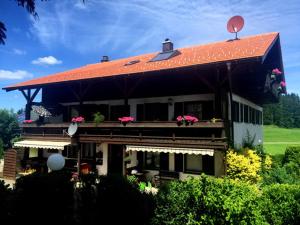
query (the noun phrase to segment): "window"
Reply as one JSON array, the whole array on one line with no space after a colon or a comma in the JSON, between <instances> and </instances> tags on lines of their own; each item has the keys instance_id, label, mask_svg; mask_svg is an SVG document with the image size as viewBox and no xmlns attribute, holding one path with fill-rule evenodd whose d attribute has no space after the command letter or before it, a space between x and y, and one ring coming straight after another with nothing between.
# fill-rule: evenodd
<instances>
[{"instance_id":1,"label":"window","mask_svg":"<svg viewBox=\"0 0 300 225\"><path fill-rule=\"evenodd\" d=\"M137 104L137 121L168 121L168 103L147 103L145 104Z\"/></svg>"},{"instance_id":2,"label":"window","mask_svg":"<svg viewBox=\"0 0 300 225\"><path fill-rule=\"evenodd\" d=\"M178 172L183 172L183 154L175 154L175 171Z\"/></svg>"},{"instance_id":3,"label":"window","mask_svg":"<svg viewBox=\"0 0 300 225\"><path fill-rule=\"evenodd\" d=\"M184 102L184 113L185 115L189 115L194 116L200 119L202 119L202 106L201 102Z\"/></svg>"},{"instance_id":4,"label":"window","mask_svg":"<svg viewBox=\"0 0 300 225\"><path fill-rule=\"evenodd\" d=\"M69 145L71 146L67 146L66 145L65 150L62 151L62 155L67 158L69 158L76 159L77 157L77 151L75 146Z\"/></svg>"},{"instance_id":5,"label":"window","mask_svg":"<svg viewBox=\"0 0 300 225\"><path fill-rule=\"evenodd\" d=\"M241 119L241 120L239 121L244 122L244 104L241 103L240 105Z\"/></svg>"},{"instance_id":6,"label":"window","mask_svg":"<svg viewBox=\"0 0 300 225\"><path fill-rule=\"evenodd\" d=\"M145 169L153 169L155 170L160 168L160 153L156 152L145 152Z\"/></svg>"},{"instance_id":7,"label":"window","mask_svg":"<svg viewBox=\"0 0 300 225\"><path fill-rule=\"evenodd\" d=\"M208 175L213 175L215 174L214 161L214 156L204 155L202 156L203 172Z\"/></svg>"},{"instance_id":8,"label":"window","mask_svg":"<svg viewBox=\"0 0 300 225\"><path fill-rule=\"evenodd\" d=\"M93 159L95 155L96 151L96 150L95 146L96 147L94 143L85 143L83 144L82 145L82 152L81 152L83 160L84 159Z\"/></svg>"},{"instance_id":9,"label":"window","mask_svg":"<svg viewBox=\"0 0 300 225\"><path fill-rule=\"evenodd\" d=\"M234 122L240 122L239 113L240 115L239 108L239 103L235 101L233 101L233 110L232 117L234 118L232 118Z\"/></svg>"},{"instance_id":10,"label":"window","mask_svg":"<svg viewBox=\"0 0 300 225\"><path fill-rule=\"evenodd\" d=\"M263 124L262 113L263 112L259 111L259 124L262 125Z\"/></svg>"},{"instance_id":11,"label":"window","mask_svg":"<svg viewBox=\"0 0 300 225\"><path fill-rule=\"evenodd\" d=\"M175 51L162 52L158 54L148 62L153 62L157 61L166 60L176 56L180 54L181 53L177 50L173 50Z\"/></svg>"},{"instance_id":12,"label":"window","mask_svg":"<svg viewBox=\"0 0 300 225\"><path fill-rule=\"evenodd\" d=\"M202 156L200 155L186 154L185 157L185 172L196 173L198 173L202 171Z\"/></svg>"},{"instance_id":13,"label":"window","mask_svg":"<svg viewBox=\"0 0 300 225\"><path fill-rule=\"evenodd\" d=\"M117 121L119 117L129 116L130 112L130 106L128 105L113 105L115 106L110 106L110 120L113 121Z\"/></svg>"},{"instance_id":14,"label":"window","mask_svg":"<svg viewBox=\"0 0 300 225\"><path fill-rule=\"evenodd\" d=\"M244 122L247 123L249 122L249 107L246 105L244 105Z\"/></svg>"}]
</instances>

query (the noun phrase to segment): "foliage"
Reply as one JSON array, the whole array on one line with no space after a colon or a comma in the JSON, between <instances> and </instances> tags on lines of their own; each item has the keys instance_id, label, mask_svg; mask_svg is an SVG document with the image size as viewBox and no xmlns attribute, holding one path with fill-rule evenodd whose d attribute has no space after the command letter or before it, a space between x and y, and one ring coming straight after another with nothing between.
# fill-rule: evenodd
<instances>
[{"instance_id":1,"label":"foliage","mask_svg":"<svg viewBox=\"0 0 300 225\"><path fill-rule=\"evenodd\" d=\"M0 159L2 159L4 155L4 145L2 140L0 137Z\"/></svg>"},{"instance_id":2,"label":"foliage","mask_svg":"<svg viewBox=\"0 0 300 225\"><path fill-rule=\"evenodd\" d=\"M254 143L256 135L252 136L247 128L246 132L246 136L247 137L243 138L242 143L242 147L245 148L253 149L255 148Z\"/></svg>"},{"instance_id":3,"label":"foliage","mask_svg":"<svg viewBox=\"0 0 300 225\"><path fill-rule=\"evenodd\" d=\"M270 185L263 188L263 194L261 198L261 207L262 213L265 217L268 223L271 224L282 225L286 224L293 225L300 224L300 186L298 185L277 184L273 185Z\"/></svg>"},{"instance_id":4,"label":"foliage","mask_svg":"<svg viewBox=\"0 0 300 225\"><path fill-rule=\"evenodd\" d=\"M2 139L3 143L4 149L6 149L11 147L11 140L17 136L19 136L19 128L16 114L12 111L7 110L3 109L0 109L0 138Z\"/></svg>"},{"instance_id":5,"label":"foliage","mask_svg":"<svg viewBox=\"0 0 300 225\"><path fill-rule=\"evenodd\" d=\"M62 171L54 172L47 174L42 174L36 173L19 178L16 182L16 186L14 192L14 209L13 213L15 221L13 222L21 222L25 224L39 224L46 219L48 224L53 224L59 221L63 223L68 223L72 216L73 210L73 185L70 181L70 174ZM34 220L32 214L34 211ZM55 213L51 213L55 211Z\"/></svg>"},{"instance_id":6,"label":"foliage","mask_svg":"<svg viewBox=\"0 0 300 225\"><path fill-rule=\"evenodd\" d=\"M160 190L156 199L156 204L155 215L152 221L152 224L173 224L171 225L182 224L266 224L263 217L260 212L259 203L259 192L256 187L242 182L236 182L231 180L211 178L206 176L202 176L199 178L192 178L185 181L175 181L170 183Z\"/></svg>"},{"instance_id":7,"label":"foliage","mask_svg":"<svg viewBox=\"0 0 300 225\"><path fill-rule=\"evenodd\" d=\"M11 212L10 206L12 190L9 187L9 185L5 184L3 180L0 180L0 217L2 221L7 221L9 218L10 210Z\"/></svg>"},{"instance_id":8,"label":"foliage","mask_svg":"<svg viewBox=\"0 0 300 225\"><path fill-rule=\"evenodd\" d=\"M264 183L265 185L277 183L282 184L300 184L300 146L297 147L288 147L286 150L284 155L276 160L274 160L278 162L274 164L274 165L272 169L268 171L265 171L263 175L264 177Z\"/></svg>"},{"instance_id":9,"label":"foliage","mask_svg":"<svg viewBox=\"0 0 300 225\"><path fill-rule=\"evenodd\" d=\"M101 123L105 120L105 116L100 113L102 112L95 112L97 113L93 114L94 119L92 120L96 123L96 127L99 123Z\"/></svg>"},{"instance_id":10,"label":"foliage","mask_svg":"<svg viewBox=\"0 0 300 225\"><path fill-rule=\"evenodd\" d=\"M260 174L261 168L261 159L253 150L247 149L246 149L243 154L240 154L232 150L228 151L226 158L227 162L227 177L234 180L239 181L243 181L251 183L257 183L261 178Z\"/></svg>"},{"instance_id":11,"label":"foliage","mask_svg":"<svg viewBox=\"0 0 300 225\"><path fill-rule=\"evenodd\" d=\"M80 215L80 224L99 224L99 220L103 224L147 224L152 214L152 197L153 196L141 193L138 189L134 187L124 178L120 176L99 176L99 182L91 182L90 188L95 188L96 192L91 192L88 187L89 186L84 185L85 189L80 189L81 199L81 203L78 212ZM128 216L133 214L134 218ZM95 193L97 194L90 194Z\"/></svg>"},{"instance_id":12,"label":"foliage","mask_svg":"<svg viewBox=\"0 0 300 225\"><path fill-rule=\"evenodd\" d=\"M271 124L276 125L280 127L291 128L300 128L300 99L298 95L293 93L285 95L281 96L280 95L279 103L270 104L264 105L264 124L269 125Z\"/></svg>"}]
</instances>

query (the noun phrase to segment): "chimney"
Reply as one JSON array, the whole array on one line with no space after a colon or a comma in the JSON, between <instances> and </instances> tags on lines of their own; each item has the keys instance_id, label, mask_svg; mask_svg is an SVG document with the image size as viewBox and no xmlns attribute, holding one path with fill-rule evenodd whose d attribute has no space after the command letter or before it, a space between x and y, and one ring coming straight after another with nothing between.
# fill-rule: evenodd
<instances>
[{"instance_id":1,"label":"chimney","mask_svg":"<svg viewBox=\"0 0 300 225\"><path fill-rule=\"evenodd\" d=\"M166 38L164 42L162 43L163 47L162 45L162 50L163 54L165 52L169 52L173 51L173 43L169 40L171 39Z\"/></svg>"},{"instance_id":2,"label":"chimney","mask_svg":"<svg viewBox=\"0 0 300 225\"><path fill-rule=\"evenodd\" d=\"M109 61L109 57L107 56L103 56L101 60L101 62L108 62Z\"/></svg>"}]
</instances>

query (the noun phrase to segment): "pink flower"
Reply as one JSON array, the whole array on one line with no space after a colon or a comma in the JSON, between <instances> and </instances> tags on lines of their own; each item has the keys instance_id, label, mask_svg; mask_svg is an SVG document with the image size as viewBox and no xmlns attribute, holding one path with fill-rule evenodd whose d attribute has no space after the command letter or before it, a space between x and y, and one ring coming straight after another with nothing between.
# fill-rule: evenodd
<instances>
[{"instance_id":1,"label":"pink flower","mask_svg":"<svg viewBox=\"0 0 300 225\"><path fill-rule=\"evenodd\" d=\"M85 118L84 120L84 117L80 116L78 117L73 117L71 121L74 123L79 123L84 122Z\"/></svg>"},{"instance_id":2,"label":"pink flower","mask_svg":"<svg viewBox=\"0 0 300 225\"><path fill-rule=\"evenodd\" d=\"M277 75L281 75L283 73L277 68L275 69L274 70L273 68L272 73Z\"/></svg>"},{"instance_id":3,"label":"pink flower","mask_svg":"<svg viewBox=\"0 0 300 225\"><path fill-rule=\"evenodd\" d=\"M134 121L134 118L132 117L122 117L117 119L119 120L119 121L123 123L126 123Z\"/></svg>"},{"instance_id":4,"label":"pink flower","mask_svg":"<svg viewBox=\"0 0 300 225\"><path fill-rule=\"evenodd\" d=\"M23 123L32 123L34 121L32 120L24 120Z\"/></svg>"},{"instance_id":5,"label":"pink flower","mask_svg":"<svg viewBox=\"0 0 300 225\"><path fill-rule=\"evenodd\" d=\"M188 116L184 116L184 118L186 121L194 123L199 121L197 117L196 119L196 117L187 115Z\"/></svg>"},{"instance_id":6,"label":"pink flower","mask_svg":"<svg viewBox=\"0 0 300 225\"><path fill-rule=\"evenodd\" d=\"M285 81L281 81L280 84L281 87L286 87L286 85Z\"/></svg>"},{"instance_id":7,"label":"pink flower","mask_svg":"<svg viewBox=\"0 0 300 225\"><path fill-rule=\"evenodd\" d=\"M175 119L179 122L180 122L184 120L185 119L181 116L179 116Z\"/></svg>"}]
</instances>

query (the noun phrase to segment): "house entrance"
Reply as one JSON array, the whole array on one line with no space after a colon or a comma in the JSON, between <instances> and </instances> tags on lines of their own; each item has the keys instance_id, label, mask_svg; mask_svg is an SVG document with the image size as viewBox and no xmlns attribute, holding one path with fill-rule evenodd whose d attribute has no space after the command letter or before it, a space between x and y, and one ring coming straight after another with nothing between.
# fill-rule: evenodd
<instances>
[{"instance_id":1,"label":"house entrance","mask_svg":"<svg viewBox=\"0 0 300 225\"><path fill-rule=\"evenodd\" d=\"M111 144L110 146L109 144L108 159L108 174L114 174L123 175L123 166L124 168L123 161L123 154L124 150L123 149L123 145L117 145Z\"/></svg>"}]
</instances>

